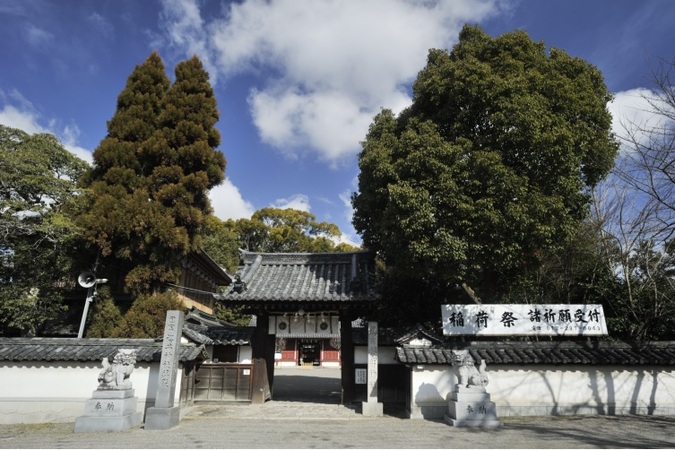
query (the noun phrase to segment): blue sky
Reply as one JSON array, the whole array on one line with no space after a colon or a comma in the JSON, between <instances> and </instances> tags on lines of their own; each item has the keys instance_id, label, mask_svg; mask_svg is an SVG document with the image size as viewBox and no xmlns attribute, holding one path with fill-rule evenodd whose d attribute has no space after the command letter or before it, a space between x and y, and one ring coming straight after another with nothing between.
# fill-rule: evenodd
<instances>
[{"instance_id":1,"label":"blue sky","mask_svg":"<svg viewBox=\"0 0 675 450\"><path fill-rule=\"evenodd\" d=\"M535 40L591 62L603 72L607 86L616 96L610 107L618 124L621 115L639 112L641 95L650 87L650 65L660 58L672 60L675 37L675 0L451 0L429 1L383 0L249 0L234 2L219 0L0 0L0 62L0 123L30 132L53 132L67 148L91 163L91 153L106 134L106 123L114 114L117 98L132 70L157 49L171 79L176 63L198 54L210 74L220 112L221 150L227 158L226 182L210 192L215 212L221 219L248 217L256 210L267 206L290 207L310 211L320 220L338 224L347 242L360 243L352 227L349 197L356 190L357 154L373 116L383 107L398 111L410 104L410 86L424 65L429 48L452 48L464 23L478 24L492 36L522 28Z\"/></svg>"}]
</instances>

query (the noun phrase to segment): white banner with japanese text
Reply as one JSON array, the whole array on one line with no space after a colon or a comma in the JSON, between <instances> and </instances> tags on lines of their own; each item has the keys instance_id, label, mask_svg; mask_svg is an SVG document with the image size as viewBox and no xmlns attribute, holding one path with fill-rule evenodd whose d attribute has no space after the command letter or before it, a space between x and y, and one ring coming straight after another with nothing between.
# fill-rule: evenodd
<instances>
[{"instance_id":1,"label":"white banner with japanese text","mask_svg":"<svg viewBox=\"0 0 675 450\"><path fill-rule=\"evenodd\" d=\"M516 304L502 305L441 305L444 335L480 335L484 336L525 335L560 336L584 336L607 335L607 328L602 305L594 304L550 304L538 305Z\"/></svg>"}]
</instances>

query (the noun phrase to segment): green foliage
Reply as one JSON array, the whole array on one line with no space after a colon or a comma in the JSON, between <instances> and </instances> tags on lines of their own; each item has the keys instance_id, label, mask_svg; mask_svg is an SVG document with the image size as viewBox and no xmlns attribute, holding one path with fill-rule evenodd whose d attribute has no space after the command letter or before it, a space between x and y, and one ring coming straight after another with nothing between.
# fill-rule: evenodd
<instances>
[{"instance_id":1,"label":"green foliage","mask_svg":"<svg viewBox=\"0 0 675 450\"><path fill-rule=\"evenodd\" d=\"M136 67L118 98L117 112L108 123L108 134L94 152L94 167L81 182L88 188L89 208L80 218L90 243L100 250L103 265L115 265L115 260L132 262L132 267L125 279L126 289L135 295L160 291L163 283L178 281L180 257L197 248L211 210L207 191L224 180L225 157L214 148L220 144L220 136L215 127L218 117L215 98L206 73L197 57L177 64L175 82L171 85L166 75L163 63L157 53L153 53L144 63Z\"/></svg>"},{"instance_id":2,"label":"green foliage","mask_svg":"<svg viewBox=\"0 0 675 450\"><path fill-rule=\"evenodd\" d=\"M239 245L239 238L232 224L232 221L225 222L214 216L209 216L206 221L204 232L202 238L202 248L212 259L229 272L235 272L239 264L239 257L238 253Z\"/></svg>"},{"instance_id":3,"label":"green foliage","mask_svg":"<svg viewBox=\"0 0 675 450\"><path fill-rule=\"evenodd\" d=\"M239 307L227 308L220 304L216 304L215 309L215 314L218 319L237 326L249 326L251 319L252 315L243 313L243 307Z\"/></svg>"},{"instance_id":4,"label":"green foliage","mask_svg":"<svg viewBox=\"0 0 675 450\"><path fill-rule=\"evenodd\" d=\"M540 258L541 264L525 272L519 277L505 296L505 300L510 303L526 303L583 304L587 303L604 304L617 294L617 278L602 257L602 243L600 239L600 223L585 219L571 236L558 248L543 252Z\"/></svg>"},{"instance_id":5,"label":"green foliage","mask_svg":"<svg viewBox=\"0 0 675 450\"><path fill-rule=\"evenodd\" d=\"M123 322L123 317L119 308L114 301L108 286L99 287L97 294L94 299L89 318L85 336L88 338L106 338L120 335L120 327Z\"/></svg>"},{"instance_id":6,"label":"green foliage","mask_svg":"<svg viewBox=\"0 0 675 450\"><path fill-rule=\"evenodd\" d=\"M471 287L483 301L498 302L526 271L537 268L544 252L557 250L572 235L589 210L586 190L596 184L610 169L618 147L610 132L611 117L605 106L610 96L596 67L554 48L547 54L544 44L533 42L523 31L492 38L478 28L466 26L452 52L431 49L426 66L414 84L413 104L396 118L388 109L374 117L359 157L359 192L353 196L355 229L362 234L365 247L377 251L389 269L408 281L420 279L421 289L430 289L425 301L465 302L469 298L455 287L463 285ZM409 300L402 294L391 302L402 305Z\"/></svg>"},{"instance_id":7,"label":"green foliage","mask_svg":"<svg viewBox=\"0 0 675 450\"><path fill-rule=\"evenodd\" d=\"M231 272L235 272L239 263L239 248L257 252L306 252L310 253L331 252L350 252L358 249L344 243L334 244L340 234L337 225L324 222L317 222L315 216L308 212L291 209L264 208L255 212L250 219L229 220L224 223L215 217L208 220L202 240L203 249L217 262ZM235 309L227 309L217 304L215 313L220 320L240 325L248 325L250 317Z\"/></svg>"},{"instance_id":8,"label":"green foliage","mask_svg":"<svg viewBox=\"0 0 675 450\"><path fill-rule=\"evenodd\" d=\"M46 321L53 319L64 307L62 300L62 289L70 284L73 266L77 265L77 247L80 231L71 219L80 209L81 195L74 182L86 168L87 164L67 151L54 136L47 134L30 135L22 131L0 125L0 333L39 334Z\"/></svg>"},{"instance_id":9,"label":"green foliage","mask_svg":"<svg viewBox=\"0 0 675 450\"><path fill-rule=\"evenodd\" d=\"M118 326L113 331L113 335L108 337L137 338L160 338L163 334L167 310L183 310L184 306L176 293L172 291L168 291L164 293L144 295L137 297L131 307L124 315Z\"/></svg>"},{"instance_id":10,"label":"green foliage","mask_svg":"<svg viewBox=\"0 0 675 450\"><path fill-rule=\"evenodd\" d=\"M313 253L343 251L352 251L350 246L344 245L336 246L335 242L340 236L339 228L334 224L326 222L317 222L315 216L309 212L292 209L281 209L268 207L255 212L250 219L240 219L235 222L229 221L229 225L239 237L241 247L250 251L263 252L304 252Z\"/></svg>"}]
</instances>

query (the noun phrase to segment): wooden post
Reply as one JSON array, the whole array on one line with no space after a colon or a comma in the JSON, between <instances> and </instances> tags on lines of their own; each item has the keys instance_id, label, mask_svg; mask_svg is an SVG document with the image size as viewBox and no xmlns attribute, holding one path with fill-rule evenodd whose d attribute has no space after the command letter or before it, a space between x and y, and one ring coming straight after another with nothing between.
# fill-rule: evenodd
<instances>
[{"instance_id":1,"label":"wooden post","mask_svg":"<svg viewBox=\"0 0 675 450\"><path fill-rule=\"evenodd\" d=\"M268 380L270 391L273 393L274 361L274 354L275 336L269 334L269 315L261 311L257 316L256 321L256 328L252 337L252 357L266 360L267 381Z\"/></svg>"},{"instance_id":2,"label":"wooden post","mask_svg":"<svg viewBox=\"0 0 675 450\"><path fill-rule=\"evenodd\" d=\"M351 404L354 400L355 371L354 356L354 348L352 336L352 315L349 309L340 310L340 329L341 343L340 347L342 368L341 372L342 392L342 404L345 405Z\"/></svg>"}]
</instances>

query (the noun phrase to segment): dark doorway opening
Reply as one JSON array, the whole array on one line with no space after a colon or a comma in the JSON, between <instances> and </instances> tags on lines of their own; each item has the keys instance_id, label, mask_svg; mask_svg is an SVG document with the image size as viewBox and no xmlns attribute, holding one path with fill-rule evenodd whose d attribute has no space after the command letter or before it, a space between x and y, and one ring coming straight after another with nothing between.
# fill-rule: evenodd
<instances>
[{"instance_id":1,"label":"dark doorway opening","mask_svg":"<svg viewBox=\"0 0 675 450\"><path fill-rule=\"evenodd\" d=\"M299 353L300 357L299 364L301 366L319 366L321 361L320 354L321 349L319 340L314 340L312 341L303 341L300 347L300 351Z\"/></svg>"}]
</instances>

